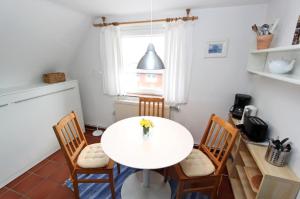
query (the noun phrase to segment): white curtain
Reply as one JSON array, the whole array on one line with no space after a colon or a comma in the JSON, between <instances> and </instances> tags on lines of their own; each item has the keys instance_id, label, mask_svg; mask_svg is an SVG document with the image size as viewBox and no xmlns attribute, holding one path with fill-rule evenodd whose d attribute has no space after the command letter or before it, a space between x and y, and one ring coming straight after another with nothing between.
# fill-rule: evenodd
<instances>
[{"instance_id":1,"label":"white curtain","mask_svg":"<svg viewBox=\"0 0 300 199\"><path fill-rule=\"evenodd\" d=\"M166 102L171 105L175 105L187 103L189 93L190 85L192 62L192 44L193 22L184 22L180 20L175 22L167 23L166 27L165 44L165 63L166 71L165 69L164 93Z\"/></svg>"},{"instance_id":2,"label":"white curtain","mask_svg":"<svg viewBox=\"0 0 300 199\"><path fill-rule=\"evenodd\" d=\"M122 63L121 44L120 37L120 31L118 27L112 26L108 26L100 29L100 59L101 65L103 69L103 89L105 94L112 95L123 95L124 93L122 86L122 72L123 68Z\"/></svg>"}]
</instances>

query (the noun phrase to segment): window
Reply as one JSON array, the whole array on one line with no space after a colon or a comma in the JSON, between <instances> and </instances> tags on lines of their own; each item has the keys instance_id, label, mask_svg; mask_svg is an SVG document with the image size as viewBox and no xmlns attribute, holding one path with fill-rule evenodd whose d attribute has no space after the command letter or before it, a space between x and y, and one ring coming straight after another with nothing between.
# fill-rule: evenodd
<instances>
[{"instance_id":1,"label":"window","mask_svg":"<svg viewBox=\"0 0 300 199\"><path fill-rule=\"evenodd\" d=\"M149 43L153 43L156 51L162 60L164 60L164 33L153 33L152 38L149 32L149 27L146 32L144 29L144 34L140 32L136 33L135 31L127 31L127 33L122 32L121 41L123 59L124 69L124 82L126 82L125 89L127 94L142 94L163 95L163 71L150 71L140 70L136 69L139 61L146 51L147 47Z\"/></svg>"}]
</instances>

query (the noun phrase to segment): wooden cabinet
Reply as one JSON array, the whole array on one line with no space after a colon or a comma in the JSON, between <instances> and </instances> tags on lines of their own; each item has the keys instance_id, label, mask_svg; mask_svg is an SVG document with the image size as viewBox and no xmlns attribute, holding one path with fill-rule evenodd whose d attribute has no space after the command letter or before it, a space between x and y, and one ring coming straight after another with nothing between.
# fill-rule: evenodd
<instances>
[{"instance_id":1,"label":"wooden cabinet","mask_svg":"<svg viewBox=\"0 0 300 199\"><path fill-rule=\"evenodd\" d=\"M288 166L282 167L277 167L272 165L265 160L265 154L268 147L253 144L248 142L239 134L230 157L227 161L227 168L234 195L236 199L295 199L300 187L300 180ZM237 122L233 118L229 117L229 121L233 124Z\"/></svg>"}]
</instances>

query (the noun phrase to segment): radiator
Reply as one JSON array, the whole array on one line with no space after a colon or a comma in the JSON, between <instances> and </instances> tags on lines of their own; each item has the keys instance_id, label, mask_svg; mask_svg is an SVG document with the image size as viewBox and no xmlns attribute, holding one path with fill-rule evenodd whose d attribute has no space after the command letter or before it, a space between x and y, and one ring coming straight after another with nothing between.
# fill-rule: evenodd
<instances>
[{"instance_id":1,"label":"radiator","mask_svg":"<svg viewBox=\"0 0 300 199\"><path fill-rule=\"evenodd\" d=\"M78 115L80 119L80 123L84 128L83 123L81 105L77 81L69 81L67 82L52 84L43 84L39 86L33 86L20 89L1 90L0 95L0 155L0 188L20 175L54 152L59 149L59 145L52 127L55 124L65 115L74 110Z\"/></svg>"},{"instance_id":2,"label":"radiator","mask_svg":"<svg viewBox=\"0 0 300 199\"><path fill-rule=\"evenodd\" d=\"M114 106L115 116L115 121L118 121L127 118L135 116L138 116L139 112L139 102L137 98L135 99L119 99L115 100ZM165 118L170 118L170 107L166 105L165 104L164 111Z\"/></svg>"}]
</instances>

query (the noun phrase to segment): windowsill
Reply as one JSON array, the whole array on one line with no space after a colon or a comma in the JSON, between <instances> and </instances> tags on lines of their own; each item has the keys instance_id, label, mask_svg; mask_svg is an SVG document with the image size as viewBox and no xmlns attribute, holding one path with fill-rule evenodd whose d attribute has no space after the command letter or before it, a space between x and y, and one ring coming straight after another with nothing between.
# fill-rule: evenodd
<instances>
[{"instance_id":1,"label":"windowsill","mask_svg":"<svg viewBox=\"0 0 300 199\"><path fill-rule=\"evenodd\" d=\"M125 96L120 96L115 99L114 103L117 104L123 104L134 105L134 106L139 104L139 100L138 97L142 95L139 95L137 96L138 95L132 96L127 95ZM165 108L167 109L171 107L172 106L170 106L167 104L165 104ZM147 96L145 95L143 95L143 96ZM150 95L147 95L149 97ZM153 95L151 95L151 96L153 97Z\"/></svg>"},{"instance_id":2,"label":"windowsill","mask_svg":"<svg viewBox=\"0 0 300 199\"><path fill-rule=\"evenodd\" d=\"M153 94L139 93L127 93L127 95L125 96L132 97L163 97L163 95L159 94Z\"/></svg>"},{"instance_id":3,"label":"windowsill","mask_svg":"<svg viewBox=\"0 0 300 199\"><path fill-rule=\"evenodd\" d=\"M141 88L137 89L133 89L127 92L126 93L127 96L140 97L163 97L163 96L162 92L163 93L162 89L158 89L144 88Z\"/></svg>"},{"instance_id":4,"label":"windowsill","mask_svg":"<svg viewBox=\"0 0 300 199\"><path fill-rule=\"evenodd\" d=\"M142 97L164 97L161 95L146 94L134 93L127 93L127 95L123 96L118 96L115 101L119 103L132 104L137 104L139 103L139 99L137 98Z\"/></svg>"}]
</instances>

